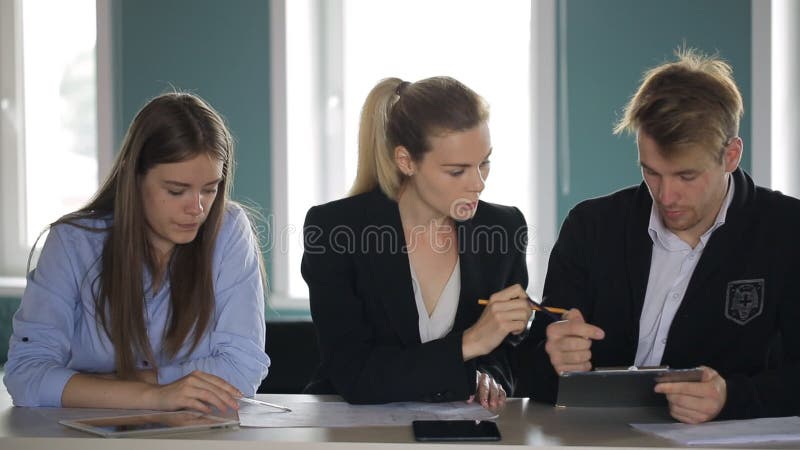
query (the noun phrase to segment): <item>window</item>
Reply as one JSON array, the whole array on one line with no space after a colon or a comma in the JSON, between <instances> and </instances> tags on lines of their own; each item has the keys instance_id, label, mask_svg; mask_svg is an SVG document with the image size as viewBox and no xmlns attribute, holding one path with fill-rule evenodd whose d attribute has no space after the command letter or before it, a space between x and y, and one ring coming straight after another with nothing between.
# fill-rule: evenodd
<instances>
[{"instance_id":1,"label":"window","mask_svg":"<svg viewBox=\"0 0 800 450\"><path fill-rule=\"evenodd\" d=\"M450 75L467 84L487 100L491 109L490 125L493 145L492 170L482 200L519 206L531 225L536 185L526 168L533 168L531 92L531 56L537 37L531 35L532 2L520 0L497 2L486 0L440 0L433 2L422 0L274 0L273 5L273 190L274 196L273 305L285 308L306 308L308 292L300 273L303 221L308 207L345 196L355 176L357 157L357 132L360 109L368 92L380 79L392 76L411 81L437 75ZM531 228L529 239L533 242L535 229Z\"/></svg>"},{"instance_id":2,"label":"window","mask_svg":"<svg viewBox=\"0 0 800 450\"><path fill-rule=\"evenodd\" d=\"M759 148L756 143L752 146L755 158L756 152L762 152L768 171L764 176L773 189L779 190L788 195L800 197L799 153L796 149L799 134L797 125L800 118L800 108L798 104L800 92L797 87L797 77L800 73L800 59L797 55L800 48L800 35L797 31L797 20L800 16L800 4L790 0L773 0L766 11L757 11L753 6L754 14L769 15L763 19L771 22L771 29L767 28L771 35L765 41L771 40L771 47L753 56L764 58L765 53L767 61L763 83L767 88L764 96L773 103L757 103L756 107L764 104L765 108L760 111L770 119L766 121L764 144ZM753 95L755 102L762 99Z\"/></svg>"},{"instance_id":3,"label":"window","mask_svg":"<svg viewBox=\"0 0 800 450\"><path fill-rule=\"evenodd\" d=\"M100 169L98 162L98 79L96 43L96 6L105 9L107 2L92 0L41 0L35 1L5 0L0 3L0 203L4 213L0 219L0 237L3 241L0 256L0 294L17 295L23 283L11 279L24 276L30 249L41 232L50 223L62 215L83 205L97 189Z\"/></svg>"}]
</instances>

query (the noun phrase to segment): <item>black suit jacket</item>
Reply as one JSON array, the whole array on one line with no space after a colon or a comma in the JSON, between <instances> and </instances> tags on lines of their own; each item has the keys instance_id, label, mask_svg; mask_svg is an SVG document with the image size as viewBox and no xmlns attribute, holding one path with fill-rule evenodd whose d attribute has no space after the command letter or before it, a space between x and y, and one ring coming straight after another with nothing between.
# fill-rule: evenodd
<instances>
[{"instance_id":1,"label":"black suit jacket","mask_svg":"<svg viewBox=\"0 0 800 450\"><path fill-rule=\"evenodd\" d=\"M800 290L794 282L800 280L800 267L797 262L800 250L800 201L755 185L750 177L740 169L732 174L735 185L734 197L728 209L725 223L712 234L693 273L681 304L670 327L662 364L677 368L705 365L716 369L727 381L727 400L719 419L800 414ZM633 364L638 344L640 319L649 276L652 248L648 225L652 201L646 186L642 184L602 198L585 201L574 208L565 221L551 255L544 288L545 303L554 306L580 308L587 321L605 330L606 338L592 343L592 366L627 366ZM532 383L523 395L531 394L536 400L553 401L557 390L556 375L543 348L544 331L548 321L536 318L532 335L540 340L535 354ZM782 346L781 354L770 353Z\"/></svg>"},{"instance_id":2,"label":"black suit jacket","mask_svg":"<svg viewBox=\"0 0 800 450\"><path fill-rule=\"evenodd\" d=\"M321 365L306 390L307 393L338 393L351 403L378 403L398 401L448 401L465 399L475 392L476 369L489 373L511 394L513 386L508 359L509 344L505 342L488 355L464 363L462 352L462 332L477 320L483 309L476 302L512 284L528 285L525 255L527 231L523 216L517 209L480 202L475 217L457 225L461 276L460 299L452 331L446 337L421 344L409 264L398 206L378 189L370 192L310 208L304 227L305 250L302 262L302 274L309 287L311 312L320 343Z\"/></svg>"}]
</instances>

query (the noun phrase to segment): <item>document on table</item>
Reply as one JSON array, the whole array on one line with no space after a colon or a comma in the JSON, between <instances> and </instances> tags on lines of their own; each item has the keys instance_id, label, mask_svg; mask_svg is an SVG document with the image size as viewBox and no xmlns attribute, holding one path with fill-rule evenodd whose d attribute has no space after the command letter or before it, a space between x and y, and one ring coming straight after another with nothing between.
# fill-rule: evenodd
<instances>
[{"instance_id":1,"label":"document on table","mask_svg":"<svg viewBox=\"0 0 800 450\"><path fill-rule=\"evenodd\" d=\"M302 402L285 404L292 412L286 412L250 404L242 405L239 411L240 427L353 427L376 426L408 426L415 420L486 420L498 416L475 403L469 404L462 402L442 403L406 402L377 405L352 405L345 402Z\"/></svg>"},{"instance_id":2,"label":"document on table","mask_svg":"<svg viewBox=\"0 0 800 450\"><path fill-rule=\"evenodd\" d=\"M696 425L673 423L646 424L636 423L630 425L636 429L678 442L685 445L733 444L787 441L800 441L800 417L793 416L789 417L782 417L724 421L712 422Z\"/></svg>"}]
</instances>

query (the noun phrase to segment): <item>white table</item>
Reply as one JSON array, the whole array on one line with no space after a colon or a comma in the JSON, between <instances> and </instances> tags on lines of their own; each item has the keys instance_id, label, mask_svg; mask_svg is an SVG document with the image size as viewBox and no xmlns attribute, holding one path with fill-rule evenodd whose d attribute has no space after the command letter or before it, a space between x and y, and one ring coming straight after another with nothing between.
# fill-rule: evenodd
<instances>
[{"instance_id":1,"label":"white table","mask_svg":"<svg viewBox=\"0 0 800 450\"><path fill-rule=\"evenodd\" d=\"M76 450L91 449L199 450L215 448L238 449L268 449L284 448L297 450L380 449L428 448L445 449L463 448L464 444L436 444L418 443L414 441L410 426L354 428L243 428L236 430L218 430L166 435L157 438L117 439L104 439L63 427L56 422L66 416L108 415L110 411L13 407L4 386L0 392L0 449ZM515 448L526 446L554 449L565 447L578 448L657 448L674 446L673 442L635 431L628 424L632 422L661 422L670 420L664 410L648 408L573 408L561 409L524 399L509 399L508 405L497 421L503 439L496 444L469 444L474 449L496 449L497 444ZM258 399L284 404L296 401L300 397L291 395L262 395ZM791 443L755 446L749 445L740 448L797 448L800 443ZM340 400L334 396L303 396L302 400L319 401Z\"/></svg>"}]
</instances>

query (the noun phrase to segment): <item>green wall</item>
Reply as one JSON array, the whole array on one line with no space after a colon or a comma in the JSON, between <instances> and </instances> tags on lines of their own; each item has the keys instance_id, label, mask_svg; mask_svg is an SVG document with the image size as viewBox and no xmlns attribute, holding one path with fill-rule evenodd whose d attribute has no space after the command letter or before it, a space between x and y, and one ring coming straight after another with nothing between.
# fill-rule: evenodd
<instances>
[{"instance_id":1,"label":"green wall","mask_svg":"<svg viewBox=\"0 0 800 450\"><path fill-rule=\"evenodd\" d=\"M19 298L0 297L0 366L7 360L8 345L12 330L12 318L18 307L20 302Z\"/></svg>"},{"instance_id":2,"label":"green wall","mask_svg":"<svg viewBox=\"0 0 800 450\"><path fill-rule=\"evenodd\" d=\"M570 208L582 200L602 195L642 181L637 162L635 139L629 136L615 137L611 128L620 116L626 102L635 91L644 71L671 58L674 50L683 43L710 53L717 52L733 66L734 74L744 98L745 114L739 131L746 145L742 165L748 171L750 167L751 103L751 0L557 0L559 41L558 45L559 69L563 71L566 62L566 91L559 82L559 118L566 112L568 120L558 122L559 129L557 167L557 200L558 224L562 222ZM569 163L565 165L565 144L568 139ZM561 138L563 130L569 134L567 140ZM564 192L565 183L569 192Z\"/></svg>"}]
</instances>

